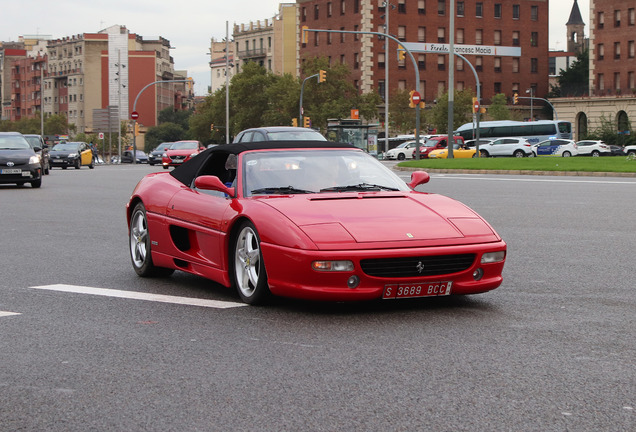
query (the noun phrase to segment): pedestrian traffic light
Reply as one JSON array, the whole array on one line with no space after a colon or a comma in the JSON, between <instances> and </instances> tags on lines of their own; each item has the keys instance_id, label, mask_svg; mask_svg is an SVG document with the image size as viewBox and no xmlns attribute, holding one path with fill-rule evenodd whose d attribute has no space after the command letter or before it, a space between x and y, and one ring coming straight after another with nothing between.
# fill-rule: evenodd
<instances>
[{"instance_id":1,"label":"pedestrian traffic light","mask_svg":"<svg viewBox=\"0 0 636 432\"><path fill-rule=\"evenodd\" d=\"M303 127L308 128L312 127L311 126L311 122L310 118L311 117L305 116L303 118Z\"/></svg>"},{"instance_id":2,"label":"pedestrian traffic light","mask_svg":"<svg viewBox=\"0 0 636 432\"><path fill-rule=\"evenodd\" d=\"M308 42L308 26L302 26L301 33L301 40L302 44L307 44Z\"/></svg>"},{"instance_id":3,"label":"pedestrian traffic light","mask_svg":"<svg viewBox=\"0 0 636 432\"><path fill-rule=\"evenodd\" d=\"M320 70L319 73L318 82L321 83L326 81L326 70Z\"/></svg>"},{"instance_id":4,"label":"pedestrian traffic light","mask_svg":"<svg viewBox=\"0 0 636 432\"><path fill-rule=\"evenodd\" d=\"M514 93L513 98L513 104L518 104L518 93Z\"/></svg>"},{"instance_id":5,"label":"pedestrian traffic light","mask_svg":"<svg viewBox=\"0 0 636 432\"><path fill-rule=\"evenodd\" d=\"M298 119L296 118L292 118L292 126L294 127L298 127Z\"/></svg>"}]
</instances>

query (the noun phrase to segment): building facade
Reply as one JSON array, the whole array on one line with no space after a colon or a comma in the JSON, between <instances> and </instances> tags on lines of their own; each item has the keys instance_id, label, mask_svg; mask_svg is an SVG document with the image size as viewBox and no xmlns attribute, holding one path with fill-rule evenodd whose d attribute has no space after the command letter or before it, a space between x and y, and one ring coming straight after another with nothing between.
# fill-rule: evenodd
<instances>
[{"instance_id":1,"label":"building facade","mask_svg":"<svg viewBox=\"0 0 636 432\"><path fill-rule=\"evenodd\" d=\"M511 100L513 93L523 93L530 88L535 96L544 98L548 90L548 2L544 0L519 0L512 2L497 0L473 1L455 1L454 22L454 44L459 45L510 46L521 48L521 57L478 55L466 56L476 70L481 84L481 94L485 104L496 94L505 93ZM441 0L398 0L390 2L394 7L385 7L385 0L298 0L300 26L307 26L312 29L383 32L388 17L389 33L401 41L448 44L450 23L449 1ZM330 62L345 63L351 67L353 84L362 92L376 91L384 95L385 68L389 69L389 92L416 89L414 66L408 58L399 61L396 42L389 41L387 49L381 37L368 35L310 32L309 39L300 50L301 59L316 56L327 56ZM431 53L416 53L415 58L420 77L420 87L423 100L430 103L448 89L449 55ZM471 68L457 57L455 71L455 86L457 90L477 88Z\"/></svg>"}]
</instances>

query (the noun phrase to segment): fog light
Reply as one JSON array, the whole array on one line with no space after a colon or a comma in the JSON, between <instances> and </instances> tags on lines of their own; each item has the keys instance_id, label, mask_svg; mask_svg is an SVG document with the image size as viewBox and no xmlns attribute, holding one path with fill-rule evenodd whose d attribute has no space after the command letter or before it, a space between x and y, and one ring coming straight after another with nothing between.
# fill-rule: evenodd
<instances>
[{"instance_id":1,"label":"fog light","mask_svg":"<svg viewBox=\"0 0 636 432\"><path fill-rule=\"evenodd\" d=\"M347 282L348 287L352 289L356 288L358 286L360 282L360 278L358 276L354 275L350 277L349 278Z\"/></svg>"},{"instance_id":2,"label":"fog light","mask_svg":"<svg viewBox=\"0 0 636 432\"><path fill-rule=\"evenodd\" d=\"M484 273L483 269L479 268L473 272L473 276L474 280L479 281L483 277Z\"/></svg>"}]
</instances>

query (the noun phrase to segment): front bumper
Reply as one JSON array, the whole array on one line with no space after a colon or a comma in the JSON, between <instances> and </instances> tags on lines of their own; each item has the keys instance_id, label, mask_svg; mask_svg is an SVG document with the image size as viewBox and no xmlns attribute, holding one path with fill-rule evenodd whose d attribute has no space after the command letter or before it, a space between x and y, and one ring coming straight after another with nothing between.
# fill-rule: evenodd
<instances>
[{"instance_id":1,"label":"front bumper","mask_svg":"<svg viewBox=\"0 0 636 432\"><path fill-rule=\"evenodd\" d=\"M50 167L74 167L77 162L78 158L58 157L54 157L50 159Z\"/></svg>"},{"instance_id":2,"label":"front bumper","mask_svg":"<svg viewBox=\"0 0 636 432\"><path fill-rule=\"evenodd\" d=\"M25 164L11 167L3 166L5 165L0 166L0 183L5 184L22 184L22 183L35 181L41 179L42 173L42 169L40 163L36 163L34 164Z\"/></svg>"}]
</instances>

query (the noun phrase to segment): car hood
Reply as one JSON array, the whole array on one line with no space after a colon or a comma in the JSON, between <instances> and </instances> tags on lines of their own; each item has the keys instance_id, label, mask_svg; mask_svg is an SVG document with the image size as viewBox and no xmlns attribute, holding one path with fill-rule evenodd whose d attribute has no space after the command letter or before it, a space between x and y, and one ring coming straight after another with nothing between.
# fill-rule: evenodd
<instances>
[{"instance_id":1,"label":"car hood","mask_svg":"<svg viewBox=\"0 0 636 432\"><path fill-rule=\"evenodd\" d=\"M8 162L13 162L17 164L25 164L29 162L30 157L34 156L35 152L31 149L15 149L13 150L0 150L0 164L4 165Z\"/></svg>"},{"instance_id":2,"label":"car hood","mask_svg":"<svg viewBox=\"0 0 636 432\"><path fill-rule=\"evenodd\" d=\"M70 155L71 154L77 154L80 152L77 150L58 150L54 151L50 151L49 153L50 157L65 157Z\"/></svg>"},{"instance_id":3,"label":"car hood","mask_svg":"<svg viewBox=\"0 0 636 432\"><path fill-rule=\"evenodd\" d=\"M326 249L349 243L407 242L404 247L426 244L463 244L490 241L500 241L499 237L490 226L476 213L458 201L439 195L414 192L408 193L353 193L339 194L297 195L286 197L258 198L263 202L277 210L296 224L320 248Z\"/></svg>"},{"instance_id":4,"label":"car hood","mask_svg":"<svg viewBox=\"0 0 636 432\"><path fill-rule=\"evenodd\" d=\"M196 149L182 149L178 150L169 150L165 153L169 156L188 156L195 153L199 153L200 152Z\"/></svg>"}]
</instances>

